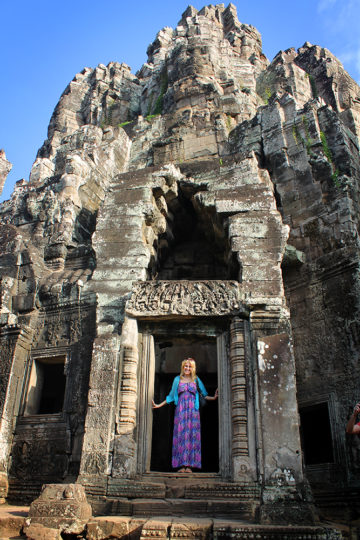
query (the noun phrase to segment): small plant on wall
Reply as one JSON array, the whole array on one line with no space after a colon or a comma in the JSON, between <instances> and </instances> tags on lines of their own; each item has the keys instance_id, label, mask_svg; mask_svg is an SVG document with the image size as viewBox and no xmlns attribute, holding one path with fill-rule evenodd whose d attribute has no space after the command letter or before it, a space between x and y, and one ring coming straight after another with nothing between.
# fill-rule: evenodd
<instances>
[{"instance_id":1,"label":"small plant on wall","mask_svg":"<svg viewBox=\"0 0 360 540\"><path fill-rule=\"evenodd\" d=\"M322 130L320 133L320 137L322 145L323 152L325 156L330 164L332 169L332 173L331 177L336 187L341 187L341 184L339 178L340 172L338 168L336 166L333 160L333 156L328 144L325 133Z\"/></svg>"}]
</instances>

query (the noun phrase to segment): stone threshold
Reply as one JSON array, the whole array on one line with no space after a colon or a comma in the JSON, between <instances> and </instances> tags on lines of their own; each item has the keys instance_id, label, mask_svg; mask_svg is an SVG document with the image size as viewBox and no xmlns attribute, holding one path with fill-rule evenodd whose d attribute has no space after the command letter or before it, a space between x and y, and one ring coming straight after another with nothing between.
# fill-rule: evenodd
<instances>
[{"instance_id":1,"label":"stone threshold","mask_svg":"<svg viewBox=\"0 0 360 540\"><path fill-rule=\"evenodd\" d=\"M278 540L340 540L342 536L340 531L334 528L319 526L258 525L249 523L245 521L240 521L183 517L176 518L157 516L143 520L135 518L117 517L110 518L105 516L96 518L88 522L85 535L86 540L105 540L109 538L128 540L145 540L151 538L165 539L200 540L251 539Z\"/></svg>"}]
</instances>

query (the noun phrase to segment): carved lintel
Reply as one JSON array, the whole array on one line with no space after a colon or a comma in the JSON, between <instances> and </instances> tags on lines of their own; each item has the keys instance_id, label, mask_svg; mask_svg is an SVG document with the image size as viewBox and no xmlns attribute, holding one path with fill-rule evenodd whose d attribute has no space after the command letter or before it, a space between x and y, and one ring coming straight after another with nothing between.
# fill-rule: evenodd
<instances>
[{"instance_id":1,"label":"carved lintel","mask_svg":"<svg viewBox=\"0 0 360 540\"><path fill-rule=\"evenodd\" d=\"M245 311L241 303L239 283L235 281L205 280L201 281L183 281L151 281L137 282L133 287L132 295L127 303L126 310L128 315L135 317L184 316L221 316L238 314Z\"/></svg>"}]
</instances>

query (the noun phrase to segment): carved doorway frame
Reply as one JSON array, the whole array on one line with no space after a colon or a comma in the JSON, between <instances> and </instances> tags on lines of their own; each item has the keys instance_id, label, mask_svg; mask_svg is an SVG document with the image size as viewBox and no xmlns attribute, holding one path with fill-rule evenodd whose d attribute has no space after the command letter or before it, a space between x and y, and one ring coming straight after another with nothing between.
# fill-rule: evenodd
<instances>
[{"instance_id":1,"label":"carved doorway frame","mask_svg":"<svg viewBox=\"0 0 360 540\"><path fill-rule=\"evenodd\" d=\"M139 477L154 474L150 469L152 429L152 415L151 402L154 390L155 358L154 338L156 322L174 321L180 325L186 321L194 321L201 329L201 321L211 322L212 328L217 328L216 332L211 334L216 340L218 385L221 398L219 408L219 472L213 474L224 479L234 479L234 461L239 453L246 462L248 439L246 423L246 413L240 412L247 408L246 399L246 379L243 365L245 361L243 342L244 338L243 323L234 332L234 319L241 321L247 314L240 300L240 283L233 281L217 281L165 281L139 282L133 285L133 292L126 306L126 312L129 317L137 320L141 327L146 320L148 330L140 327L139 338L139 363L137 393L137 415L136 446L137 450L136 473ZM198 334L206 335L205 329Z\"/></svg>"},{"instance_id":2,"label":"carved doorway frame","mask_svg":"<svg viewBox=\"0 0 360 540\"><path fill-rule=\"evenodd\" d=\"M154 334L147 331L139 333L139 356L140 364L138 384L138 423L139 427L137 441L137 474L142 475L152 475L155 471L150 470L152 439L153 413L151 407L154 391L155 363L155 345ZM223 397L218 402L219 426L218 440L219 450L219 471L211 474L226 479L231 479L231 443L232 437L231 414L231 391L229 349L229 331L223 331L216 336L217 370L219 394Z\"/></svg>"}]
</instances>

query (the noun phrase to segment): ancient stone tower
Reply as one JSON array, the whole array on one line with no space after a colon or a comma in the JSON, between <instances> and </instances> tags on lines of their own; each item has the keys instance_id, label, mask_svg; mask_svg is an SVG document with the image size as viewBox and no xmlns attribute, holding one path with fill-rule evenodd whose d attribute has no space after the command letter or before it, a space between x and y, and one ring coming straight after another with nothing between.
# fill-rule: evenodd
<instances>
[{"instance_id":1,"label":"ancient stone tower","mask_svg":"<svg viewBox=\"0 0 360 540\"><path fill-rule=\"evenodd\" d=\"M317 508L350 508L350 496L360 485L358 451L353 438L347 442L344 431L349 409L359 398L359 181L360 89L330 52L306 42L302 49L281 51L270 65L261 50L261 37L254 27L239 23L234 6L221 4L197 10L189 6L175 30L163 28L148 49L148 61L135 76L127 65L114 62L78 73L63 93L50 122L47 139L39 151L28 182L18 181L11 199L1 205L0 489L2 498L26 502L36 497L43 483L77 481L84 486L95 512L139 515L190 513L272 521L312 522L314 493ZM170 465L171 409L151 411L151 398L163 399L183 357L191 355L197 360L198 371L210 392L219 387L220 402L207 406L203 418L203 470L178 483Z\"/></svg>"}]
</instances>

